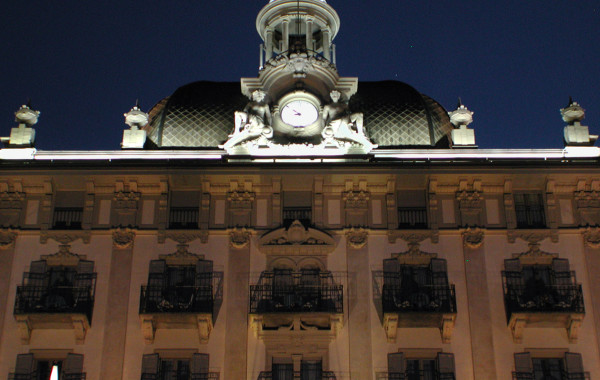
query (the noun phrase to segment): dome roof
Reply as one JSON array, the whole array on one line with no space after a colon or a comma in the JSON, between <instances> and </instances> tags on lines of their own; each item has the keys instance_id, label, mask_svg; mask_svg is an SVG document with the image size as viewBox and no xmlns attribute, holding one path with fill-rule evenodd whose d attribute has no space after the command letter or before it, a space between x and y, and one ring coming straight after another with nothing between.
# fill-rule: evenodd
<instances>
[{"instance_id":1,"label":"dome roof","mask_svg":"<svg viewBox=\"0 0 600 380\"><path fill-rule=\"evenodd\" d=\"M160 148L200 148L213 149L227 140L234 127L234 111L243 110L249 99L242 95L239 82L212 82L200 81L183 86L154 106L150 112L150 122L146 128L151 147ZM381 148L391 147L406 148L449 147L449 136L453 128L446 111L440 104L405 83L394 81L359 82L358 91L349 101L349 106L352 112L362 112L364 116L364 125L370 140Z\"/></svg>"}]
</instances>

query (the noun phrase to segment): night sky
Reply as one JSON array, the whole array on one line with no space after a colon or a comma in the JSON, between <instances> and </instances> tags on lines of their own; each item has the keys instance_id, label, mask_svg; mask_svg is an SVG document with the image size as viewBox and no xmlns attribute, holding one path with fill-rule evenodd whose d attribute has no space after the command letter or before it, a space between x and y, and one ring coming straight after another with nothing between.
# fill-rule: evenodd
<instances>
[{"instance_id":1,"label":"night sky","mask_svg":"<svg viewBox=\"0 0 600 380\"><path fill-rule=\"evenodd\" d=\"M417 1L395 0L374 1L354 0L329 0L341 18L341 28L336 40L338 70L341 76L357 76L361 80L399 80L434 98L448 110L453 110L460 95L464 104L475 112L473 127L479 148L562 148L563 123L558 110L567 105L569 94L587 110L584 125L589 125L591 133L600 134L600 1L591 1ZM87 150L120 149L125 114L138 99L145 112L180 86L197 80L238 81L240 77L256 77L258 72L260 39L255 28L256 14L267 1L209 1L205 0L137 1L34 1L6 1L0 13L0 108L1 136L8 136L14 124L14 112L31 97L32 106L42 112L37 126L36 148L46 150Z\"/></svg>"}]
</instances>

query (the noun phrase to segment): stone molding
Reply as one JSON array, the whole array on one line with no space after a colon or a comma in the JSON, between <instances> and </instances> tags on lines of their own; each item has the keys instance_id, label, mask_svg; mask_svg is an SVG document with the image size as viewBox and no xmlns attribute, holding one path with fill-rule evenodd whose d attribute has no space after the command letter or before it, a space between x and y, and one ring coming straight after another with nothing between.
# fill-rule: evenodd
<instances>
[{"instance_id":1,"label":"stone molding","mask_svg":"<svg viewBox=\"0 0 600 380\"><path fill-rule=\"evenodd\" d=\"M89 244L91 239L91 231L87 230L81 231L69 231L59 230L55 231L49 230L40 231L40 244L46 244L50 240L56 241L62 244L69 244L77 240L81 239L84 244Z\"/></svg>"},{"instance_id":2,"label":"stone molding","mask_svg":"<svg viewBox=\"0 0 600 380\"><path fill-rule=\"evenodd\" d=\"M120 229L113 230L112 234L113 244L113 248L122 250L132 248L136 235L135 230L128 229L124 229L118 228Z\"/></svg>"},{"instance_id":3,"label":"stone molding","mask_svg":"<svg viewBox=\"0 0 600 380\"><path fill-rule=\"evenodd\" d=\"M80 260L85 260L87 255L81 255L70 252L70 244L60 244L59 247L59 251L53 254L49 255L42 255L39 257L43 260L46 260L49 266L77 266Z\"/></svg>"},{"instance_id":4,"label":"stone molding","mask_svg":"<svg viewBox=\"0 0 600 380\"><path fill-rule=\"evenodd\" d=\"M208 235L209 235L207 230L164 230L158 231L157 238L159 244L164 244L167 239L172 240L180 244L187 244L198 239L204 244L208 242Z\"/></svg>"},{"instance_id":5,"label":"stone molding","mask_svg":"<svg viewBox=\"0 0 600 380\"><path fill-rule=\"evenodd\" d=\"M479 228L470 229L472 228L468 228L462 232L463 241L464 247L471 249L476 249L482 246L484 242L485 231Z\"/></svg>"},{"instance_id":6,"label":"stone molding","mask_svg":"<svg viewBox=\"0 0 600 380\"><path fill-rule=\"evenodd\" d=\"M361 249L367 244L368 240L368 230L363 228L352 228L345 231L345 235L348 248Z\"/></svg>"},{"instance_id":7,"label":"stone molding","mask_svg":"<svg viewBox=\"0 0 600 380\"><path fill-rule=\"evenodd\" d=\"M420 250L419 243L416 243L416 245L410 246L408 251L397 253L393 253L391 258L396 258L400 264L411 265L429 265L432 259L437 258L437 254L433 253L425 252Z\"/></svg>"},{"instance_id":8,"label":"stone molding","mask_svg":"<svg viewBox=\"0 0 600 380\"><path fill-rule=\"evenodd\" d=\"M229 230L230 241L230 246L235 249L242 249L249 245L251 240L251 232L245 228L235 228Z\"/></svg>"},{"instance_id":9,"label":"stone molding","mask_svg":"<svg viewBox=\"0 0 600 380\"><path fill-rule=\"evenodd\" d=\"M346 203L346 208L368 208L368 202L370 199L370 192L361 190L359 191L354 191L346 191L342 193L342 198Z\"/></svg>"},{"instance_id":10,"label":"stone molding","mask_svg":"<svg viewBox=\"0 0 600 380\"><path fill-rule=\"evenodd\" d=\"M13 247L16 240L17 234L16 232L11 229L0 229L0 250L5 250L9 249Z\"/></svg>"},{"instance_id":11,"label":"stone molding","mask_svg":"<svg viewBox=\"0 0 600 380\"><path fill-rule=\"evenodd\" d=\"M313 228L305 228L300 221L296 220L287 229L283 228L268 232L259 238L258 245L260 251L266 254L285 255L326 255L332 252L336 246L336 241L326 232Z\"/></svg>"},{"instance_id":12,"label":"stone molding","mask_svg":"<svg viewBox=\"0 0 600 380\"><path fill-rule=\"evenodd\" d=\"M600 249L600 227L588 227L582 231L583 236L584 240L584 245L587 247L595 249Z\"/></svg>"},{"instance_id":13,"label":"stone molding","mask_svg":"<svg viewBox=\"0 0 600 380\"><path fill-rule=\"evenodd\" d=\"M409 231L403 230L389 230L388 233L388 241L392 244L396 242L398 238L408 243L409 246L419 243L427 239L431 239L432 243L438 243L439 239L439 232L436 230L413 230Z\"/></svg>"},{"instance_id":14,"label":"stone molding","mask_svg":"<svg viewBox=\"0 0 600 380\"><path fill-rule=\"evenodd\" d=\"M159 259L165 260L166 264L175 266L178 265L195 265L198 260L204 259L204 255L200 255L188 251L189 245L187 244L178 244L176 251L170 254L163 254L159 255Z\"/></svg>"},{"instance_id":15,"label":"stone molding","mask_svg":"<svg viewBox=\"0 0 600 380\"><path fill-rule=\"evenodd\" d=\"M559 241L559 237L558 230L551 229L547 230L539 229L533 230L509 230L507 233L507 238L509 243L515 243L517 238L519 238L531 244L538 244L547 238L551 238L552 243L556 243Z\"/></svg>"},{"instance_id":16,"label":"stone molding","mask_svg":"<svg viewBox=\"0 0 600 380\"><path fill-rule=\"evenodd\" d=\"M227 194L227 199L230 203L230 207L235 208L251 208L252 204L256 197L256 195L254 192L244 191L232 191Z\"/></svg>"}]
</instances>

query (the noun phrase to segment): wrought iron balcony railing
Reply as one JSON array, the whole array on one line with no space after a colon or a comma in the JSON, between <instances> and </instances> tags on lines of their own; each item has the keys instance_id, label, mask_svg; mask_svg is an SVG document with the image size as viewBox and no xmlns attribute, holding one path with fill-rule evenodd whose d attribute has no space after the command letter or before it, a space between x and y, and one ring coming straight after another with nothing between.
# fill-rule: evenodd
<instances>
[{"instance_id":1,"label":"wrought iron balcony railing","mask_svg":"<svg viewBox=\"0 0 600 380\"><path fill-rule=\"evenodd\" d=\"M398 229L428 229L427 211L427 207L398 207Z\"/></svg>"},{"instance_id":2,"label":"wrought iron balcony railing","mask_svg":"<svg viewBox=\"0 0 600 380\"><path fill-rule=\"evenodd\" d=\"M507 315L509 320L512 313L525 312L527 313L532 312L544 313L555 312L564 312L585 313L582 289L581 285L576 283L560 285L555 285L545 284L541 282L532 283L515 281L507 281L506 271L502 271L504 295Z\"/></svg>"},{"instance_id":3,"label":"wrought iron balcony railing","mask_svg":"<svg viewBox=\"0 0 600 380\"><path fill-rule=\"evenodd\" d=\"M157 374L142 373L141 380L219 380L220 373L216 372L184 374L180 373L174 370L170 371L166 371L162 370Z\"/></svg>"},{"instance_id":4,"label":"wrought iron balcony railing","mask_svg":"<svg viewBox=\"0 0 600 380\"><path fill-rule=\"evenodd\" d=\"M169 229L198 229L199 211L198 207L171 207L169 211Z\"/></svg>"},{"instance_id":5,"label":"wrought iron balcony railing","mask_svg":"<svg viewBox=\"0 0 600 380\"><path fill-rule=\"evenodd\" d=\"M437 371L433 370L419 370L410 370L403 372L377 373L377 380L455 380L455 373L441 373Z\"/></svg>"},{"instance_id":6,"label":"wrought iron balcony railing","mask_svg":"<svg viewBox=\"0 0 600 380\"><path fill-rule=\"evenodd\" d=\"M549 378L559 380L590 380L590 376L589 372L568 373L563 371L562 372L559 378L555 377L543 377L543 379ZM512 380L534 380L542 377L536 377L534 373L528 372L518 372L512 371Z\"/></svg>"},{"instance_id":7,"label":"wrought iron balcony railing","mask_svg":"<svg viewBox=\"0 0 600 380\"><path fill-rule=\"evenodd\" d=\"M142 286L140 296L140 308L139 312L142 314L147 313L212 313L214 304L213 288L210 284L206 286Z\"/></svg>"},{"instance_id":8,"label":"wrought iron balcony railing","mask_svg":"<svg viewBox=\"0 0 600 380\"><path fill-rule=\"evenodd\" d=\"M534 228L546 228L545 214L543 206L525 206L516 204L515 208L517 224L517 228L523 229Z\"/></svg>"},{"instance_id":9,"label":"wrought iron balcony railing","mask_svg":"<svg viewBox=\"0 0 600 380\"><path fill-rule=\"evenodd\" d=\"M67 230L72 229L82 229L83 208L63 207L55 207L53 215L53 229L63 229Z\"/></svg>"},{"instance_id":10,"label":"wrought iron balcony railing","mask_svg":"<svg viewBox=\"0 0 600 380\"><path fill-rule=\"evenodd\" d=\"M409 287L395 286L384 283L382 291L383 312L423 312L452 313L456 313L456 304L455 289L454 285L417 285Z\"/></svg>"},{"instance_id":11,"label":"wrought iron balcony railing","mask_svg":"<svg viewBox=\"0 0 600 380\"><path fill-rule=\"evenodd\" d=\"M312 221L312 207L284 207L282 215L284 223L284 225L290 225L294 220L298 220L304 224L302 225L310 225Z\"/></svg>"},{"instance_id":12,"label":"wrought iron balcony railing","mask_svg":"<svg viewBox=\"0 0 600 380\"><path fill-rule=\"evenodd\" d=\"M40 377L38 373L35 372L30 374L22 374L10 373L8 379L9 380L38 380ZM72 373L68 374L61 374L60 377L61 380L86 380L86 373Z\"/></svg>"},{"instance_id":13,"label":"wrought iron balcony railing","mask_svg":"<svg viewBox=\"0 0 600 380\"><path fill-rule=\"evenodd\" d=\"M250 291L250 313L254 314L259 313L286 312L318 312L343 313L343 285L298 285L284 286L262 285L252 285Z\"/></svg>"},{"instance_id":14,"label":"wrought iron balcony railing","mask_svg":"<svg viewBox=\"0 0 600 380\"><path fill-rule=\"evenodd\" d=\"M39 313L68 313L85 314L91 322L94 303L94 293L96 273L87 275L92 285L86 286L39 286L25 285L17 287L17 293L15 303L14 314L17 315Z\"/></svg>"},{"instance_id":15,"label":"wrought iron balcony railing","mask_svg":"<svg viewBox=\"0 0 600 380\"><path fill-rule=\"evenodd\" d=\"M284 371L278 372L266 371L260 372L259 376L257 380L336 380L336 376L334 372L330 371L308 371L298 371L294 372L290 371Z\"/></svg>"}]
</instances>

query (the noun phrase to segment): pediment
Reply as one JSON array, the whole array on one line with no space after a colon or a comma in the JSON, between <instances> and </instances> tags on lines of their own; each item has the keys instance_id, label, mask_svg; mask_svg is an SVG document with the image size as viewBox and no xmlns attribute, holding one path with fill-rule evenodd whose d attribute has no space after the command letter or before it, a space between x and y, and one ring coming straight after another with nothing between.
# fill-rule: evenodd
<instances>
[{"instance_id":1,"label":"pediment","mask_svg":"<svg viewBox=\"0 0 600 380\"><path fill-rule=\"evenodd\" d=\"M318 229L308 227L304 227L300 221L296 220L287 228L283 227L266 233L259 239L259 250L266 254L297 255L326 255L335 249L336 243L333 237L327 233Z\"/></svg>"}]
</instances>

